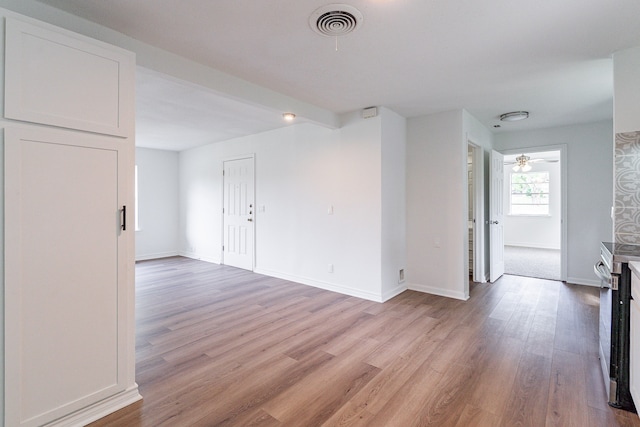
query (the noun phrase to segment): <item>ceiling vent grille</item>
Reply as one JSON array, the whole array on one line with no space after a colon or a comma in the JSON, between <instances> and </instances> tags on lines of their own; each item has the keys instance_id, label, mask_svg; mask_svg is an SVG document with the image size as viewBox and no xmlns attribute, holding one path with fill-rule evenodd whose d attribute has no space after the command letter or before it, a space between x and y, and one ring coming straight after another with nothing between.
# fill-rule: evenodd
<instances>
[{"instance_id":1,"label":"ceiling vent grille","mask_svg":"<svg viewBox=\"0 0 640 427\"><path fill-rule=\"evenodd\" d=\"M355 8L351 6L343 4L329 4L318 9L309 17L309 24L314 31L324 36L335 37L346 35L356 30L361 25L363 18L362 13Z\"/></svg>"}]
</instances>

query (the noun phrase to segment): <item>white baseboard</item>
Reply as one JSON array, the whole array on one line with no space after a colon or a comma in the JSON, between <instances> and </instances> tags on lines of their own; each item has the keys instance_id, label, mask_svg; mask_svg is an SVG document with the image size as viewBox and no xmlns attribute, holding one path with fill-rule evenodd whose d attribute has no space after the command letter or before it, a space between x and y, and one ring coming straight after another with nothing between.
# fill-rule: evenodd
<instances>
[{"instance_id":1,"label":"white baseboard","mask_svg":"<svg viewBox=\"0 0 640 427\"><path fill-rule=\"evenodd\" d=\"M134 385L124 391L71 414L46 425L50 427L62 427L83 426L95 421L142 399L142 397L138 392L138 386L135 382Z\"/></svg>"},{"instance_id":2,"label":"white baseboard","mask_svg":"<svg viewBox=\"0 0 640 427\"><path fill-rule=\"evenodd\" d=\"M566 283L570 284L583 285L585 286L600 287L601 285L600 281L593 279L587 279L571 277L567 277Z\"/></svg>"},{"instance_id":3,"label":"white baseboard","mask_svg":"<svg viewBox=\"0 0 640 427\"><path fill-rule=\"evenodd\" d=\"M382 294L382 302L385 302L400 294L406 290L408 289L405 283L403 282L394 288Z\"/></svg>"},{"instance_id":4,"label":"white baseboard","mask_svg":"<svg viewBox=\"0 0 640 427\"><path fill-rule=\"evenodd\" d=\"M177 255L189 258L208 262L217 264L221 264L221 259L218 258L202 256L196 253L184 251L179 251Z\"/></svg>"},{"instance_id":5,"label":"white baseboard","mask_svg":"<svg viewBox=\"0 0 640 427\"><path fill-rule=\"evenodd\" d=\"M560 248L558 247L550 247L542 245L526 243L505 243L504 246L512 246L517 247L534 248L541 249L556 250L560 250Z\"/></svg>"},{"instance_id":6,"label":"white baseboard","mask_svg":"<svg viewBox=\"0 0 640 427\"><path fill-rule=\"evenodd\" d=\"M469 296L465 295L464 292L457 291L453 291L448 289L439 288L421 284L409 283L408 289L430 294L451 298L465 301L469 299Z\"/></svg>"},{"instance_id":7,"label":"white baseboard","mask_svg":"<svg viewBox=\"0 0 640 427\"><path fill-rule=\"evenodd\" d=\"M376 302L383 302L382 295L364 291L358 289L330 283L308 278L266 269L255 269L254 272L260 274L278 278L331 291L347 295L365 299Z\"/></svg>"},{"instance_id":8,"label":"white baseboard","mask_svg":"<svg viewBox=\"0 0 640 427\"><path fill-rule=\"evenodd\" d=\"M176 251L171 251L169 252L162 252L158 253L146 254L136 255L136 261L150 260L153 259L165 258L170 257L177 256L180 254Z\"/></svg>"}]
</instances>

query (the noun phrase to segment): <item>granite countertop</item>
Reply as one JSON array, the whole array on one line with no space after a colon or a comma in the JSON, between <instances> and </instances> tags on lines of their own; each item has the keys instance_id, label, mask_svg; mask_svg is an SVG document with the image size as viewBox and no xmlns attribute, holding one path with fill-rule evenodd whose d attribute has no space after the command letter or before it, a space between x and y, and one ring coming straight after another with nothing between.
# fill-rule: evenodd
<instances>
[{"instance_id":1,"label":"granite countertop","mask_svg":"<svg viewBox=\"0 0 640 427\"><path fill-rule=\"evenodd\" d=\"M602 244L613 256L613 260L616 262L640 262L640 245L623 244L619 243L603 242Z\"/></svg>"}]
</instances>

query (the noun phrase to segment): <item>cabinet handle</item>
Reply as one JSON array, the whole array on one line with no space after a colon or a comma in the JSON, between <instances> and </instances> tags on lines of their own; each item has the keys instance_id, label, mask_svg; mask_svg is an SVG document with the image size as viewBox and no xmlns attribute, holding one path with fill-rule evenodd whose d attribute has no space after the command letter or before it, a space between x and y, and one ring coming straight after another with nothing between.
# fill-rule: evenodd
<instances>
[{"instance_id":1,"label":"cabinet handle","mask_svg":"<svg viewBox=\"0 0 640 427\"><path fill-rule=\"evenodd\" d=\"M121 227L123 231L126 231L126 205L123 205L122 210L122 225Z\"/></svg>"}]
</instances>

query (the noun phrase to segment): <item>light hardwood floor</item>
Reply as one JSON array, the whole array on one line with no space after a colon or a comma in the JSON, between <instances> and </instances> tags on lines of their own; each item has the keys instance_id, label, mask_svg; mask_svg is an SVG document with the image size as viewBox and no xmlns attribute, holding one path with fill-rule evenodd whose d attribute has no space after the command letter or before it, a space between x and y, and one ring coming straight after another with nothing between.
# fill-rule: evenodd
<instances>
[{"instance_id":1,"label":"light hardwood floor","mask_svg":"<svg viewBox=\"0 0 640 427\"><path fill-rule=\"evenodd\" d=\"M402 426L640 426L637 415L608 407L597 357L598 289L506 275L494 284L472 284L471 297L467 302L407 291L384 304L380 304L227 267L178 257L137 263L137 380L144 400L98 421L91 426Z\"/></svg>"}]
</instances>

